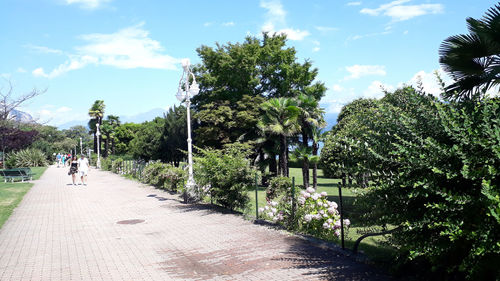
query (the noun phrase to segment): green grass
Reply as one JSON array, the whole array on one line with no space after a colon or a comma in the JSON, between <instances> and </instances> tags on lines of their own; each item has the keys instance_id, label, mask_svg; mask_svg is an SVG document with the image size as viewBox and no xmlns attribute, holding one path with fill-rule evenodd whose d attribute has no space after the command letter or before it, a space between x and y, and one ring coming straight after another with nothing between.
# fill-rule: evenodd
<instances>
[{"instance_id":1,"label":"green grass","mask_svg":"<svg viewBox=\"0 0 500 281\"><path fill-rule=\"evenodd\" d=\"M20 202L29 189L33 186L33 183L24 182L4 183L4 179L0 177L0 229L9 217ZM39 179L46 169L46 167L36 167L31 169L35 174L33 178L34 180Z\"/></svg>"},{"instance_id":2,"label":"green grass","mask_svg":"<svg viewBox=\"0 0 500 281\"><path fill-rule=\"evenodd\" d=\"M390 261L394 251L390 248L381 244L386 241L383 236L367 237L361 243L358 250L363 252L374 261L383 263ZM366 228L359 226L360 222L349 216L349 212L353 212L353 204L355 200L356 194L352 188L342 188L342 193L344 209L347 218L351 219L351 226L348 233L345 238L345 247L352 249L356 240L362 235L361 232ZM318 187L317 192L327 192L329 200L339 203L338 188L338 184L342 181L338 179L327 178L323 176L322 170L318 169ZM290 168L290 177L295 178L295 183L297 188L302 188L303 179L302 174L302 170L299 168ZM255 199L255 190L249 192L250 200L250 206L246 213L247 216L255 217L256 212ZM262 207L266 205L265 194L265 187L259 187L257 196L258 198L258 206ZM312 169L310 172L311 177L310 181L310 185L312 185Z\"/></svg>"}]
</instances>

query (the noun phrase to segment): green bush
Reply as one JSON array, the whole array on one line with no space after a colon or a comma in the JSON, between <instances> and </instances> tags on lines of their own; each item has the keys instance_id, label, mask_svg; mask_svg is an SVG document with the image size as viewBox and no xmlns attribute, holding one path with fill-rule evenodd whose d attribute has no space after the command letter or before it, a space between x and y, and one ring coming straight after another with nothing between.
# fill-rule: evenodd
<instances>
[{"instance_id":1,"label":"green bush","mask_svg":"<svg viewBox=\"0 0 500 281\"><path fill-rule=\"evenodd\" d=\"M112 162L110 158L101 158L101 170L107 171L111 171L112 167Z\"/></svg>"},{"instance_id":2,"label":"green bush","mask_svg":"<svg viewBox=\"0 0 500 281\"><path fill-rule=\"evenodd\" d=\"M240 209L246 208L249 201L247 193L250 187L253 187L256 173L251 167L247 158L248 152L246 148L239 145L233 145L221 150L201 150L201 155L196 157L195 166L195 179L197 184L206 188L216 203L232 210L239 208Z\"/></svg>"},{"instance_id":3,"label":"green bush","mask_svg":"<svg viewBox=\"0 0 500 281\"><path fill-rule=\"evenodd\" d=\"M8 159L6 162L6 166L10 168L27 167L38 167L47 165L47 159L45 155L41 150L37 149L26 149L16 152L10 154Z\"/></svg>"},{"instance_id":4,"label":"green bush","mask_svg":"<svg viewBox=\"0 0 500 281\"><path fill-rule=\"evenodd\" d=\"M287 193L290 193L292 185L291 179L287 177L275 177L270 180L269 185L266 190L266 199L268 202L273 200L280 195L283 195Z\"/></svg>"},{"instance_id":5,"label":"green bush","mask_svg":"<svg viewBox=\"0 0 500 281\"><path fill-rule=\"evenodd\" d=\"M124 162L122 158L118 158L112 162L111 168L112 172L116 173L120 173L122 172L122 168L123 162Z\"/></svg>"},{"instance_id":6,"label":"green bush","mask_svg":"<svg viewBox=\"0 0 500 281\"><path fill-rule=\"evenodd\" d=\"M164 178L159 176L163 171L165 168L162 162L155 162L147 164L142 173L142 180L144 183L152 185L159 188L163 187L164 182L165 180Z\"/></svg>"}]
</instances>

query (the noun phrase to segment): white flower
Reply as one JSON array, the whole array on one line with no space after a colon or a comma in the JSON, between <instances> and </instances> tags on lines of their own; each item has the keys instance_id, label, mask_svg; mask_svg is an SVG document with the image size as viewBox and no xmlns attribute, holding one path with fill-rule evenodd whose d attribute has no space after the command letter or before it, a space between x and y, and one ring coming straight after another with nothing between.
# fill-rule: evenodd
<instances>
[{"instance_id":1,"label":"white flower","mask_svg":"<svg viewBox=\"0 0 500 281\"><path fill-rule=\"evenodd\" d=\"M278 221L278 217L273 217L273 221L275 222Z\"/></svg>"},{"instance_id":2,"label":"white flower","mask_svg":"<svg viewBox=\"0 0 500 281\"><path fill-rule=\"evenodd\" d=\"M270 202L271 206L275 207L279 204L277 202L273 201Z\"/></svg>"},{"instance_id":3,"label":"white flower","mask_svg":"<svg viewBox=\"0 0 500 281\"><path fill-rule=\"evenodd\" d=\"M303 197L308 198L312 196L308 193L307 193L303 195L305 196Z\"/></svg>"},{"instance_id":4,"label":"white flower","mask_svg":"<svg viewBox=\"0 0 500 281\"><path fill-rule=\"evenodd\" d=\"M311 194L315 192L315 189L312 187L308 187L306 190L307 192Z\"/></svg>"},{"instance_id":5,"label":"white flower","mask_svg":"<svg viewBox=\"0 0 500 281\"><path fill-rule=\"evenodd\" d=\"M324 191L319 194L323 197L326 197L327 196L327 192Z\"/></svg>"},{"instance_id":6,"label":"white flower","mask_svg":"<svg viewBox=\"0 0 500 281\"><path fill-rule=\"evenodd\" d=\"M317 193L315 193L311 195L311 197L314 201L315 200L319 199L320 195Z\"/></svg>"},{"instance_id":7,"label":"white flower","mask_svg":"<svg viewBox=\"0 0 500 281\"><path fill-rule=\"evenodd\" d=\"M323 213L323 217L326 218L329 216L325 213L324 215Z\"/></svg>"},{"instance_id":8,"label":"white flower","mask_svg":"<svg viewBox=\"0 0 500 281\"><path fill-rule=\"evenodd\" d=\"M262 207L258 209L259 214L260 213L264 212L264 207L263 209Z\"/></svg>"},{"instance_id":9,"label":"white flower","mask_svg":"<svg viewBox=\"0 0 500 281\"><path fill-rule=\"evenodd\" d=\"M329 207L331 208L327 208L329 209L327 210L329 214L333 215L337 212L336 211L333 207Z\"/></svg>"},{"instance_id":10,"label":"white flower","mask_svg":"<svg viewBox=\"0 0 500 281\"><path fill-rule=\"evenodd\" d=\"M268 212L267 215L268 216L272 218L274 215L272 212Z\"/></svg>"},{"instance_id":11,"label":"white flower","mask_svg":"<svg viewBox=\"0 0 500 281\"><path fill-rule=\"evenodd\" d=\"M320 210L319 212L322 216L324 214L324 210Z\"/></svg>"},{"instance_id":12,"label":"white flower","mask_svg":"<svg viewBox=\"0 0 500 281\"><path fill-rule=\"evenodd\" d=\"M305 195L307 192L303 190L302 189L300 193L302 196L306 196Z\"/></svg>"},{"instance_id":13,"label":"white flower","mask_svg":"<svg viewBox=\"0 0 500 281\"><path fill-rule=\"evenodd\" d=\"M329 227L328 223L324 222L326 223L323 223L323 227L324 229L328 229Z\"/></svg>"},{"instance_id":14,"label":"white flower","mask_svg":"<svg viewBox=\"0 0 500 281\"><path fill-rule=\"evenodd\" d=\"M305 200L307 200L303 197L299 197L298 199L298 203L301 205L304 205L305 204Z\"/></svg>"},{"instance_id":15,"label":"white flower","mask_svg":"<svg viewBox=\"0 0 500 281\"><path fill-rule=\"evenodd\" d=\"M340 230L337 230L333 233L338 237L341 235Z\"/></svg>"},{"instance_id":16,"label":"white flower","mask_svg":"<svg viewBox=\"0 0 500 281\"><path fill-rule=\"evenodd\" d=\"M269 206L265 206L264 208L266 211L269 210Z\"/></svg>"},{"instance_id":17,"label":"white flower","mask_svg":"<svg viewBox=\"0 0 500 281\"><path fill-rule=\"evenodd\" d=\"M333 202L334 201L329 201L329 205L334 208L336 209L338 207L337 203Z\"/></svg>"},{"instance_id":18,"label":"white flower","mask_svg":"<svg viewBox=\"0 0 500 281\"><path fill-rule=\"evenodd\" d=\"M304 216L304 220L307 222L310 222L312 220L313 216L311 214L307 214Z\"/></svg>"},{"instance_id":19,"label":"white flower","mask_svg":"<svg viewBox=\"0 0 500 281\"><path fill-rule=\"evenodd\" d=\"M314 217L314 219L319 220L322 218L321 214L315 214Z\"/></svg>"},{"instance_id":20,"label":"white flower","mask_svg":"<svg viewBox=\"0 0 500 281\"><path fill-rule=\"evenodd\" d=\"M324 204L320 201L318 201L317 204L317 206L322 207L323 205Z\"/></svg>"},{"instance_id":21,"label":"white flower","mask_svg":"<svg viewBox=\"0 0 500 281\"><path fill-rule=\"evenodd\" d=\"M271 208L271 211L273 214L277 212L277 209L275 208Z\"/></svg>"},{"instance_id":22,"label":"white flower","mask_svg":"<svg viewBox=\"0 0 500 281\"><path fill-rule=\"evenodd\" d=\"M348 227L350 224L350 220L348 219L344 219L344 225Z\"/></svg>"},{"instance_id":23,"label":"white flower","mask_svg":"<svg viewBox=\"0 0 500 281\"><path fill-rule=\"evenodd\" d=\"M329 206L326 202L325 204L324 202L323 207L328 208Z\"/></svg>"},{"instance_id":24,"label":"white flower","mask_svg":"<svg viewBox=\"0 0 500 281\"><path fill-rule=\"evenodd\" d=\"M327 220L328 225L329 224L332 224L333 222L333 220L331 218Z\"/></svg>"}]
</instances>

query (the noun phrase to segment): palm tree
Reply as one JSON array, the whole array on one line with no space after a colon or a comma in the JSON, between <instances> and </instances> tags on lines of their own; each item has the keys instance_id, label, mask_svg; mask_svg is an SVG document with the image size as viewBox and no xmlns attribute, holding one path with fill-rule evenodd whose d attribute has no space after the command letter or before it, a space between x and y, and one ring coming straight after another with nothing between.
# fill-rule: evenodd
<instances>
[{"instance_id":1,"label":"palm tree","mask_svg":"<svg viewBox=\"0 0 500 281\"><path fill-rule=\"evenodd\" d=\"M114 135L116 128L120 125L120 121L118 116L114 115L108 115L106 120L102 121L101 131L102 133L105 137L105 147L103 151L103 157L107 157L110 151L109 146L111 141L111 153L114 154L114 139L115 141Z\"/></svg>"},{"instance_id":2,"label":"palm tree","mask_svg":"<svg viewBox=\"0 0 500 281\"><path fill-rule=\"evenodd\" d=\"M471 18L467 18L468 27L470 34L465 34L452 36L443 41L440 47L440 62L443 68L455 81L455 82L447 87L443 97L454 99L481 99L485 94L487 90L500 84L500 38L499 34L500 26L500 4L498 4L488 10L483 18L479 20Z\"/></svg>"},{"instance_id":3,"label":"palm tree","mask_svg":"<svg viewBox=\"0 0 500 281\"><path fill-rule=\"evenodd\" d=\"M280 152L279 159L279 173L284 176L288 176L288 161L287 150L288 146L287 141L287 137L294 135L300 130L300 126L297 121L298 117L300 113L300 109L296 106L297 104L293 99L287 98L273 98L268 101L264 102L261 107L264 112L258 125L264 132L268 132L269 134L279 136L279 148Z\"/></svg>"},{"instance_id":4,"label":"palm tree","mask_svg":"<svg viewBox=\"0 0 500 281\"><path fill-rule=\"evenodd\" d=\"M94 151L97 151L97 143L96 128L96 124L102 125L102 119L104 115L105 107L104 101L102 100L96 100L89 110L89 113L88 113L91 118L89 122L89 127L94 136ZM101 136L100 139L101 141Z\"/></svg>"},{"instance_id":5,"label":"palm tree","mask_svg":"<svg viewBox=\"0 0 500 281\"><path fill-rule=\"evenodd\" d=\"M298 105L300 109L299 124L300 122L301 128L302 146L306 148L309 147L309 140L311 136L313 128L318 127L325 127L325 122L323 118L324 110L319 107L319 102L313 95L300 94L298 97ZM307 157L302 159L302 166L303 182L304 188L309 187L309 160L311 160Z\"/></svg>"},{"instance_id":6,"label":"palm tree","mask_svg":"<svg viewBox=\"0 0 500 281\"><path fill-rule=\"evenodd\" d=\"M319 147L319 142L323 141L326 136L326 132L324 133L323 133L321 128L317 127L313 127L311 131L312 133L312 155L313 155L310 160L312 162L313 166L313 186L316 190L317 186L317 165L320 159L318 155Z\"/></svg>"}]
</instances>

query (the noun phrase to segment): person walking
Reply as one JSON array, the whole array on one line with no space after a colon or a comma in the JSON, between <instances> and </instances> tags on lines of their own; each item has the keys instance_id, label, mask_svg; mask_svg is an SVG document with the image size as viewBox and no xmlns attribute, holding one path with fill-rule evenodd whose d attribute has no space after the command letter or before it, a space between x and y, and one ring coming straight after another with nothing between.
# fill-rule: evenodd
<instances>
[{"instance_id":1,"label":"person walking","mask_svg":"<svg viewBox=\"0 0 500 281\"><path fill-rule=\"evenodd\" d=\"M72 179L73 185L77 186L76 185L76 174L78 174L78 161L77 157L73 157L70 161L70 169L68 175L71 175L72 177Z\"/></svg>"},{"instance_id":2,"label":"person walking","mask_svg":"<svg viewBox=\"0 0 500 281\"><path fill-rule=\"evenodd\" d=\"M60 153L58 153L56 157L57 167L59 168L61 164L62 160L62 157Z\"/></svg>"},{"instance_id":3,"label":"person walking","mask_svg":"<svg viewBox=\"0 0 500 281\"><path fill-rule=\"evenodd\" d=\"M81 179L82 184L86 186L87 184L87 177L89 170L89 164L88 159L86 159L84 154L81 154L81 158L79 159L78 160L78 169Z\"/></svg>"},{"instance_id":4,"label":"person walking","mask_svg":"<svg viewBox=\"0 0 500 281\"><path fill-rule=\"evenodd\" d=\"M61 158L62 158L62 163L63 169L66 165L66 159L67 159L65 154L63 154Z\"/></svg>"}]
</instances>

